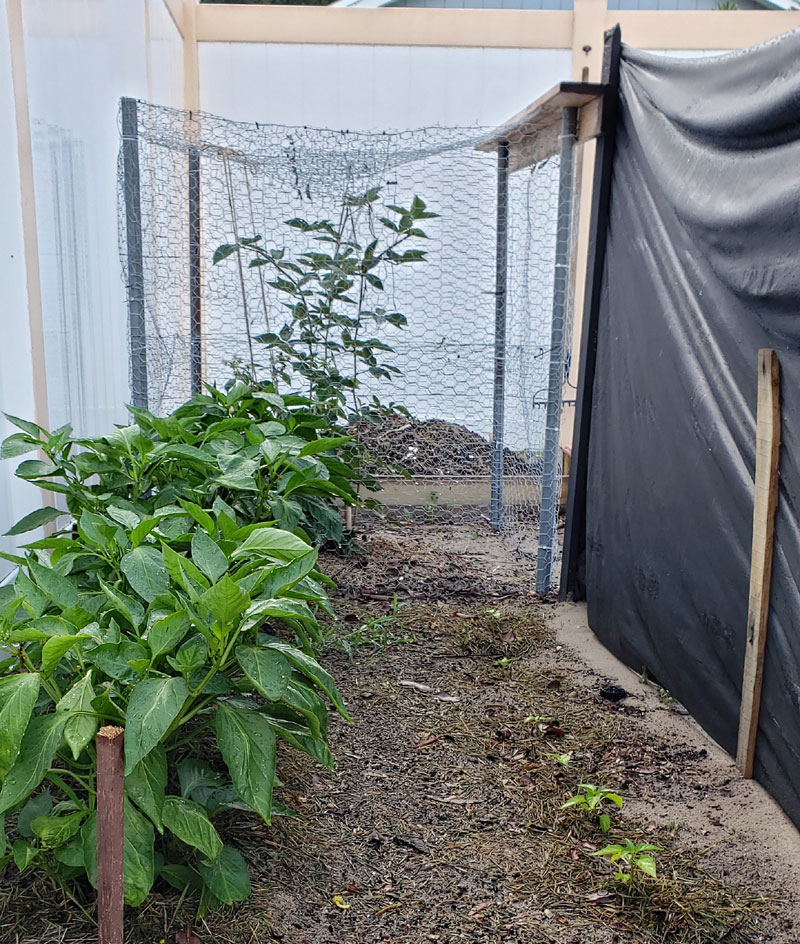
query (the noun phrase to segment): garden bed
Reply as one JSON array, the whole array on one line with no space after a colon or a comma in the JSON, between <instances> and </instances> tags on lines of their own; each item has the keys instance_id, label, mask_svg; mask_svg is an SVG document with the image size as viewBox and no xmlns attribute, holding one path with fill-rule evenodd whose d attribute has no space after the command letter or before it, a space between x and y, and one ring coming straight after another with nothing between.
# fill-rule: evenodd
<instances>
[{"instance_id":1,"label":"garden bed","mask_svg":"<svg viewBox=\"0 0 800 944\"><path fill-rule=\"evenodd\" d=\"M531 593L530 563L508 552L502 539L474 528L380 527L361 537L365 557L326 557L325 568L339 583L336 624L330 627L325 658L348 701L355 724L334 720L330 739L338 768L328 773L296 753L283 752L279 798L298 814L268 827L252 816L230 816L219 826L252 865L254 895L240 906L194 921L194 904L162 889L128 917L128 941L317 944L410 944L502 941L571 944L710 941L791 943L798 941L798 835L758 786L738 779L728 758L707 741L669 696L620 667L586 632L581 610L540 604ZM94 940L95 931L74 905L41 880L6 873L0 892L0 942L77 944ZM613 882L611 866L591 853L623 836L656 843L659 878L625 887ZM559 808L581 778L615 788L626 800L606 840L586 816ZM608 681L627 687L630 695L615 703L598 694ZM571 754L567 767L553 755Z\"/></svg>"}]
</instances>

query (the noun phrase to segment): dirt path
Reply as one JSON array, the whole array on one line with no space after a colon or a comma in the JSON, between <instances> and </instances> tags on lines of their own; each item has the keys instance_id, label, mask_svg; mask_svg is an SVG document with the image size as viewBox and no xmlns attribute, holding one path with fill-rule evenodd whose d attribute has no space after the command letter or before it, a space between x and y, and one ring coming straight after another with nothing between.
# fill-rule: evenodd
<instances>
[{"instance_id":1,"label":"dirt path","mask_svg":"<svg viewBox=\"0 0 800 944\"><path fill-rule=\"evenodd\" d=\"M363 564L329 562L341 587L339 634L355 645L351 658L335 647L327 655L355 716L354 726L336 723L331 737L338 768L330 774L304 764L287 767L285 799L300 815L270 834L270 845L250 847L262 870L256 898L226 926L210 922L216 941L283 941L295 944L407 944L505 941L570 944L703 941L795 943L800 939L797 896L800 837L760 788L737 780L729 759L675 706L615 661L586 631L581 611L538 605L529 590L532 565L497 538L469 529L408 527L373 533ZM611 882L612 869L592 854L605 841L587 817L561 812L559 806L581 780L604 783L621 791L627 804L608 835L663 844L658 857L662 889L653 895L645 882L628 892ZM379 649L357 644L376 622L390 636L413 638ZM623 684L632 694L617 704L598 696L607 681ZM396 621L391 619L393 593L401 601ZM572 755L565 769L553 755Z\"/></svg>"},{"instance_id":2,"label":"dirt path","mask_svg":"<svg viewBox=\"0 0 800 944\"><path fill-rule=\"evenodd\" d=\"M225 824L226 836L243 850L254 871L254 895L242 907L195 922L192 943L407 944L510 941L519 944L606 944L707 942L793 944L800 940L797 893L800 838L758 786L736 780L729 759L705 740L693 722L616 662L586 632L580 611L539 604L530 592L531 563L509 552L501 540L476 530L410 527L372 532L365 560L326 560L341 588L335 626L325 658L350 706L355 724L333 721L330 740L338 768L330 773L287 751L278 767L285 784L278 795L297 815L270 828L246 817ZM606 842L626 838L657 843L658 883L614 884L612 867L593 853ZM184 920L194 916L190 903L155 894L147 908L128 916L130 944L173 941ZM588 781L617 789L626 801L605 840L592 817L559 808L580 781ZM65 928L64 910L32 915L14 944L89 941L89 930L74 913ZM609 680L631 692L617 704L599 695ZM0 899L0 928L14 901Z\"/></svg>"}]
</instances>

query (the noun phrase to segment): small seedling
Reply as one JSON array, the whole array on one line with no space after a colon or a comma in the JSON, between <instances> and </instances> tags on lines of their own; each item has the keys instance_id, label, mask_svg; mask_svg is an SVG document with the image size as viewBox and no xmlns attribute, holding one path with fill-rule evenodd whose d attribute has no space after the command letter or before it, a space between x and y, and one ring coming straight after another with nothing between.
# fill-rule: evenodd
<instances>
[{"instance_id":1,"label":"small seedling","mask_svg":"<svg viewBox=\"0 0 800 944\"><path fill-rule=\"evenodd\" d=\"M656 878L657 874L656 860L651 853L661 851L662 847L648 843L634 843L629 839L625 839L623 843L611 844L591 854L597 856L605 856L613 863L620 863L622 867L614 876L617 881L628 883L634 870L638 870L651 878Z\"/></svg>"},{"instance_id":2,"label":"small seedling","mask_svg":"<svg viewBox=\"0 0 800 944\"><path fill-rule=\"evenodd\" d=\"M579 786L579 792L572 796L562 805L560 809L575 808L589 812L595 812L606 801L611 802L621 809L624 802L621 796L605 788L582 782ZM604 812L598 812L598 822L602 832L607 833L611 824L610 816Z\"/></svg>"},{"instance_id":3,"label":"small seedling","mask_svg":"<svg viewBox=\"0 0 800 944\"><path fill-rule=\"evenodd\" d=\"M327 637L342 649L352 662L354 651L363 646L369 646L383 652L390 646L410 643L414 641L413 637L404 632L404 628L398 613L403 605L399 603L396 593L393 598L391 612L381 616L369 617L360 625L348 633L340 635L334 629Z\"/></svg>"},{"instance_id":4,"label":"small seedling","mask_svg":"<svg viewBox=\"0 0 800 944\"><path fill-rule=\"evenodd\" d=\"M546 756L553 758L560 766L566 769L570 766L572 756L572 752L563 753L561 754L552 752L554 753L548 753Z\"/></svg>"},{"instance_id":5,"label":"small seedling","mask_svg":"<svg viewBox=\"0 0 800 944\"><path fill-rule=\"evenodd\" d=\"M511 664L512 660L508 657L503 657L495 660L495 665L502 668L506 668Z\"/></svg>"},{"instance_id":6,"label":"small seedling","mask_svg":"<svg viewBox=\"0 0 800 944\"><path fill-rule=\"evenodd\" d=\"M545 716L536 714L532 714L527 716L523 719L523 724L545 724L549 723L550 719Z\"/></svg>"}]
</instances>

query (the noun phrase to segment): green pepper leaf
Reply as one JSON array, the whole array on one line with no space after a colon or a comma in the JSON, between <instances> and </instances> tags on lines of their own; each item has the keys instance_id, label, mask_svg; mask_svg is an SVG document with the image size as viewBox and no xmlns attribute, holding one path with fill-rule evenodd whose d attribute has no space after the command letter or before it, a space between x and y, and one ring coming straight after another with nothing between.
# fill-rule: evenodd
<instances>
[{"instance_id":1,"label":"green pepper leaf","mask_svg":"<svg viewBox=\"0 0 800 944\"><path fill-rule=\"evenodd\" d=\"M37 584L52 601L62 608L78 605L78 591L74 582L58 573L50 567L45 567L30 560L28 567Z\"/></svg>"},{"instance_id":2,"label":"green pepper leaf","mask_svg":"<svg viewBox=\"0 0 800 944\"><path fill-rule=\"evenodd\" d=\"M46 847L54 848L63 845L70 840L77 834L86 815L86 810L74 812L65 816L40 816L33 819L30 824L31 830Z\"/></svg>"},{"instance_id":3,"label":"green pepper leaf","mask_svg":"<svg viewBox=\"0 0 800 944\"><path fill-rule=\"evenodd\" d=\"M130 774L136 765L155 748L179 713L188 695L188 689L185 681L181 676L171 678L153 678L145 679L134 686L128 703L125 742L125 773Z\"/></svg>"},{"instance_id":4,"label":"green pepper leaf","mask_svg":"<svg viewBox=\"0 0 800 944\"><path fill-rule=\"evenodd\" d=\"M42 650L41 668L44 675L49 675L57 667L61 660L68 651L91 637L83 634L65 635L53 636L44 643Z\"/></svg>"},{"instance_id":5,"label":"green pepper leaf","mask_svg":"<svg viewBox=\"0 0 800 944\"><path fill-rule=\"evenodd\" d=\"M180 647L174 657L167 656L167 661L172 668L183 675L188 676L195 670L204 666L208 656L208 646L204 637L200 634L195 634Z\"/></svg>"},{"instance_id":6,"label":"green pepper leaf","mask_svg":"<svg viewBox=\"0 0 800 944\"><path fill-rule=\"evenodd\" d=\"M155 877L154 832L151 824L126 797L124 803L123 885L125 904L136 907L142 903L149 893ZM80 831L83 850L83 864L92 887L97 887L97 815L93 812L87 819Z\"/></svg>"},{"instance_id":7,"label":"green pepper leaf","mask_svg":"<svg viewBox=\"0 0 800 944\"><path fill-rule=\"evenodd\" d=\"M17 822L17 830L22 837L32 839L34 835L30 825L35 818L48 815L53 807L53 803L51 795L48 789L45 789L36 795L30 798L20 811Z\"/></svg>"},{"instance_id":8,"label":"green pepper leaf","mask_svg":"<svg viewBox=\"0 0 800 944\"><path fill-rule=\"evenodd\" d=\"M237 550L231 556L235 558L243 556L262 555L278 560L291 560L308 554L312 549L310 545L292 533L275 528L259 528L248 535Z\"/></svg>"},{"instance_id":9,"label":"green pepper leaf","mask_svg":"<svg viewBox=\"0 0 800 944\"><path fill-rule=\"evenodd\" d=\"M23 840L17 840L13 843L12 850L12 856L15 864L20 872L24 871L27 867L36 857L38 850Z\"/></svg>"},{"instance_id":10,"label":"green pepper leaf","mask_svg":"<svg viewBox=\"0 0 800 944\"><path fill-rule=\"evenodd\" d=\"M275 735L267 720L256 712L232 707L222 702L216 712L216 729L218 745L229 771L234 785L241 798L268 823L270 822L275 771Z\"/></svg>"},{"instance_id":11,"label":"green pepper leaf","mask_svg":"<svg viewBox=\"0 0 800 944\"><path fill-rule=\"evenodd\" d=\"M136 599L125 594L118 590L112 588L99 578L100 585L113 609L124 617L131 625L134 629L138 629L144 620L145 612L143 607Z\"/></svg>"},{"instance_id":12,"label":"green pepper leaf","mask_svg":"<svg viewBox=\"0 0 800 944\"><path fill-rule=\"evenodd\" d=\"M16 536L39 528L65 514L65 512L53 507L47 506L36 510L26 515L12 526L5 534L8 536Z\"/></svg>"},{"instance_id":13,"label":"green pepper leaf","mask_svg":"<svg viewBox=\"0 0 800 944\"><path fill-rule=\"evenodd\" d=\"M34 718L29 724L21 741L19 755L16 762L7 775L0 791L0 815L14 808L40 784L46 772L51 765L56 751L62 741L64 728L68 719L68 714L56 712Z\"/></svg>"},{"instance_id":14,"label":"green pepper leaf","mask_svg":"<svg viewBox=\"0 0 800 944\"><path fill-rule=\"evenodd\" d=\"M211 865L199 864L198 868L204 884L221 902L228 904L246 899L251 893L251 885L247 865L237 850L229 846L224 846L217 860Z\"/></svg>"},{"instance_id":15,"label":"green pepper leaf","mask_svg":"<svg viewBox=\"0 0 800 944\"><path fill-rule=\"evenodd\" d=\"M232 622L247 609L250 602L250 597L229 575L226 574L202 595L202 602L206 605L213 616L220 624L226 625Z\"/></svg>"},{"instance_id":16,"label":"green pepper leaf","mask_svg":"<svg viewBox=\"0 0 800 944\"><path fill-rule=\"evenodd\" d=\"M91 670L89 670L84 677L74 684L59 701L56 706L56 711L66 711L71 713L64 730L64 737L76 761L84 749L94 737L98 729L99 721L93 714L92 702L96 696L92 685Z\"/></svg>"},{"instance_id":17,"label":"green pepper leaf","mask_svg":"<svg viewBox=\"0 0 800 944\"><path fill-rule=\"evenodd\" d=\"M236 658L244 672L259 692L271 701L277 701L285 692L291 673L290 665L282 654L274 650L245 646L238 646L235 653Z\"/></svg>"},{"instance_id":18,"label":"green pepper leaf","mask_svg":"<svg viewBox=\"0 0 800 944\"><path fill-rule=\"evenodd\" d=\"M39 693L40 677L37 673L23 673L0 679L0 782L16 762L21 741L28 724Z\"/></svg>"},{"instance_id":19,"label":"green pepper leaf","mask_svg":"<svg viewBox=\"0 0 800 944\"><path fill-rule=\"evenodd\" d=\"M339 713L347 720L352 720L347 712L343 700L333 679L328 672L323 669L315 659L302 651L276 638L259 634L259 645L278 651L299 671L321 688L334 705Z\"/></svg>"},{"instance_id":20,"label":"green pepper leaf","mask_svg":"<svg viewBox=\"0 0 800 944\"><path fill-rule=\"evenodd\" d=\"M124 555L120 563L120 568L135 591L148 602L152 602L158 594L166 592L169 587L169 580L162 555L155 547L148 545L139 545Z\"/></svg>"},{"instance_id":21,"label":"green pepper leaf","mask_svg":"<svg viewBox=\"0 0 800 944\"><path fill-rule=\"evenodd\" d=\"M160 654L172 650L181 640L185 635L191 624L188 614L184 611L179 611L171 614L162 619L156 621L151 627L148 634L148 643L154 660Z\"/></svg>"},{"instance_id":22,"label":"green pepper leaf","mask_svg":"<svg viewBox=\"0 0 800 944\"><path fill-rule=\"evenodd\" d=\"M198 804L184 797L166 796L163 806L163 823L179 840L199 850L210 862L214 862L221 852L223 845L222 841L203 808Z\"/></svg>"},{"instance_id":23,"label":"green pepper leaf","mask_svg":"<svg viewBox=\"0 0 800 944\"><path fill-rule=\"evenodd\" d=\"M125 789L127 794L155 825L159 832L163 834L163 825L162 812L167 781L167 762L165 749L162 744L158 744L144 757L140 760L125 778Z\"/></svg>"},{"instance_id":24,"label":"green pepper leaf","mask_svg":"<svg viewBox=\"0 0 800 944\"><path fill-rule=\"evenodd\" d=\"M183 499L179 499L180 506L203 528L212 536L216 533L216 527L213 519L209 513L205 511L196 503Z\"/></svg>"},{"instance_id":25,"label":"green pepper leaf","mask_svg":"<svg viewBox=\"0 0 800 944\"><path fill-rule=\"evenodd\" d=\"M196 530L191 541L192 560L199 568L212 582L216 582L228 570L228 561L226 555L212 538L202 530Z\"/></svg>"}]
</instances>

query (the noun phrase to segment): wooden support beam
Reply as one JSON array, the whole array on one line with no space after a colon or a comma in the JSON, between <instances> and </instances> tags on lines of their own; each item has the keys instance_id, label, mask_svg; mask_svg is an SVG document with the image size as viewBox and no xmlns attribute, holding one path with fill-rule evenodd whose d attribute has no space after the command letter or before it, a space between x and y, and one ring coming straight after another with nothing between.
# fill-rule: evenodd
<instances>
[{"instance_id":1,"label":"wooden support beam","mask_svg":"<svg viewBox=\"0 0 800 944\"><path fill-rule=\"evenodd\" d=\"M580 108L579 113L577 143L583 143L598 137L601 132L602 124L602 96L593 99Z\"/></svg>"},{"instance_id":2,"label":"wooden support beam","mask_svg":"<svg viewBox=\"0 0 800 944\"><path fill-rule=\"evenodd\" d=\"M587 251L582 325L580 333L580 355L567 507L559 594L561 599L573 598L576 602L585 599L586 530L589 446L600 312L605 265L613 166L618 115L619 79L621 52L621 31L618 27L605 35L602 80L605 87L599 113L600 133L595 154Z\"/></svg>"},{"instance_id":3,"label":"wooden support beam","mask_svg":"<svg viewBox=\"0 0 800 944\"><path fill-rule=\"evenodd\" d=\"M108 725L100 728L96 739L97 757L97 850L98 938L99 944L123 944L123 918L124 902L123 879L124 827L124 773L123 750L124 728Z\"/></svg>"},{"instance_id":4,"label":"wooden support beam","mask_svg":"<svg viewBox=\"0 0 800 944\"><path fill-rule=\"evenodd\" d=\"M564 107L575 107L581 113L590 106L594 106L586 120L579 118L579 125L583 130L583 137L579 130L578 141L584 141L599 135L599 105L604 89L600 83L576 82L561 82L524 109L511 118L475 146L477 150L489 152L496 151L502 142L509 150L509 174L542 161L559 153L561 142L561 119Z\"/></svg>"},{"instance_id":5,"label":"wooden support beam","mask_svg":"<svg viewBox=\"0 0 800 944\"><path fill-rule=\"evenodd\" d=\"M780 400L780 367L776 352L762 348L758 353L758 383L754 504L747 631L738 738L737 765L743 777L752 778L757 736L763 674L764 657L769 611L775 516L779 490L779 458L781 431Z\"/></svg>"}]
</instances>

